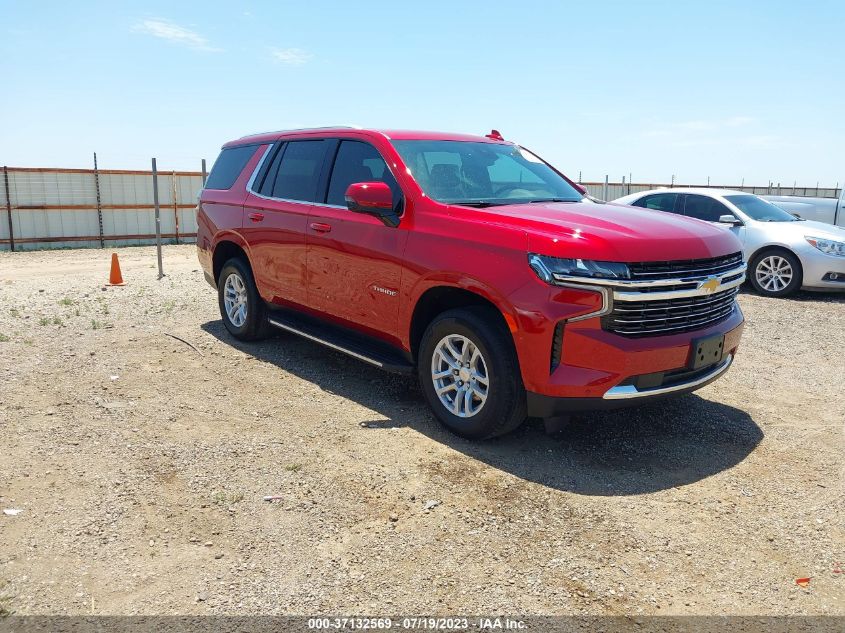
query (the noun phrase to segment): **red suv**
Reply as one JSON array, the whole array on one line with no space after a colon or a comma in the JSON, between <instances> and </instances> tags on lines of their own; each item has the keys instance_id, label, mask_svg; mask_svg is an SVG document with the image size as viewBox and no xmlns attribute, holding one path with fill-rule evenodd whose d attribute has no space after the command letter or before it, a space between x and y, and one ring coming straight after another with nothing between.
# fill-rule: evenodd
<instances>
[{"instance_id":1,"label":"red suv","mask_svg":"<svg viewBox=\"0 0 845 633\"><path fill-rule=\"evenodd\" d=\"M198 206L198 252L207 280L217 289L224 326L239 340L259 339L278 327L385 369L417 373L425 396L438 419L457 434L472 438L492 437L515 429L527 416L554 417L576 410L617 407L696 389L721 376L729 368L740 341L744 318L734 300L747 270L738 240L729 232L702 221L643 209L597 202L586 196L585 190L531 152L494 132L485 137L441 133L367 130L336 127L259 134L227 143L210 173Z\"/></svg>"}]
</instances>

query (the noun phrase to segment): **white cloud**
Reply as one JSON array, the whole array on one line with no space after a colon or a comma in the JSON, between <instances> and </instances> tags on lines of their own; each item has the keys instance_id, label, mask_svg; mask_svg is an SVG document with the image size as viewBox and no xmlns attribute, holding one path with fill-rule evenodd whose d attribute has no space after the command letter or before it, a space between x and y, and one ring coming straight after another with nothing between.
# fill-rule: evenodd
<instances>
[{"instance_id":1,"label":"white cloud","mask_svg":"<svg viewBox=\"0 0 845 633\"><path fill-rule=\"evenodd\" d=\"M287 48L283 49L273 48L270 51L273 60L281 64L296 66L305 64L312 59L313 55L301 49L295 48Z\"/></svg>"},{"instance_id":2,"label":"white cloud","mask_svg":"<svg viewBox=\"0 0 845 633\"><path fill-rule=\"evenodd\" d=\"M178 44L183 45L195 50L210 52L220 52L222 49L214 47L209 44L207 39L196 32L165 19L148 19L135 24L132 28L133 31L146 34Z\"/></svg>"}]
</instances>

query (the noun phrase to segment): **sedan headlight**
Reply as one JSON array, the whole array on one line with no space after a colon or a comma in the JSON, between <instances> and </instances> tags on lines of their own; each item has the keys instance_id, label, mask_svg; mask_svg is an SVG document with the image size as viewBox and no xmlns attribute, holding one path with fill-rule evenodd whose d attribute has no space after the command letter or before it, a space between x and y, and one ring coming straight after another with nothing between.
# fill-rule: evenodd
<instances>
[{"instance_id":1,"label":"sedan headlight","mask_svg":"<svg viewBox=\"0 0 845 633\"><path fill-rule=\"evenodd\" d=\"M836 241L825 238L814 237L810 236L805 236L807 242L825 254L834 256L845 257L845 242Z\"/></svg>"},{"instance_id":2,"label":"sedan headlight","mask_svg":"<svg viewBox=\"0 0 845 633\"><path fill-rule=\"evenodd\" d=\"M548 283L556 283L555 274L565 277L582 278L586 281L593 279L630 279L630 272L627 265L623 263L598 261L581 259L558 258L530 253L528 259L531 267L540 278Z\"/></svg>"}]
</instances>

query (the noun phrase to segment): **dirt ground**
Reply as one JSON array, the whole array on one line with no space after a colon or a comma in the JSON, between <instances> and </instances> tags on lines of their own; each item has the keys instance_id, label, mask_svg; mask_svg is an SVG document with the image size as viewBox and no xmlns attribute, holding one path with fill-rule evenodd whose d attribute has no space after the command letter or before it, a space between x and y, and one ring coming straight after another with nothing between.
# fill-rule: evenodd
<instances>
[{"instance_id":1,"label":"dirt ground","mask_svg":"<svg viewBox=\"0 0 845 633\"><path fill-rule=\"evenodd\" d=\"M843 429L845 406L845 296L806 294L784 301L741 295L748 328L737 361L726 377L691 396L634 410L583 415L558 436L547 436L535 420L506 438L479 443L464 441L443 430L429 413L412 379L392 376L312 343L283 334L261 344L241 344L227 335L191 246L165 247L165 279L156 280L154 248L120 249L126 287L106 287L110 250L0 254L0 508L22 512L0 515L0 611L28 614L435 614L464 613L581 614L845 614L845 526L843 520Z\"/></svg>"}]
</instances>

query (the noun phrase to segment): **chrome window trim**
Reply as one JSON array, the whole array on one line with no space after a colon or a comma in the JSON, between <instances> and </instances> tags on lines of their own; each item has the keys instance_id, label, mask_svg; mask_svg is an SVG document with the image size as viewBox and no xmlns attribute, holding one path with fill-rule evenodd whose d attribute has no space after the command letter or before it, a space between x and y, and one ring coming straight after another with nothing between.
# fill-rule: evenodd
<instances>
[{"instance_id":1,"label":"chrome window trim","mask_svg":"<svg viewBox=\"0 0 845 633\"><path fill-rule=\"evenodd\" d=\"M264 154L257 164L246 186L247 192L261 199L270 201L296 203L326 208L348 210L348 207L340 205L335 205L313 201L300 200L267 196L257 192L253 188L254 182L265 161L277 143L290 142L298 140L337 140L341 141L345 140L363 142L368 144L375 149L384 162L386 167L390 172L398 186L403 198L407 198L398 179L394 171L375 146L368 142L353 138L349 139L341 137L328 137L330 138L308 139L292 139L289 141L284 138L271 142ZM404 204L403 206L403 213L399 215L400 219L404 216Z\"/></svg>"},{"instance_id":2,"label":"chrome window trim","mask_svg":"<svg viewBox=\"0 0 845 633\"><path fill-rule=\"evenodd\" d=\"M621 400L666 394L684 390L693 389L715 379L727 371L733 362L733 356L729 353L724 360L720 363L711 371L704 375L689 381L665 387L659 387L648 389L639 390L633 385L616 386L607 391L602 398L606 400Z\"/></svg>"},{"instance_id":3,"label":"chrome window trim","mask_svg":"<svg viewBox=\"0 0 845 633\"><path fill-rule=\"evenodd\" d=\"M251 193L256 193L251 189L257 176L268 156L272 150L276 143L270 143L264 153L264 154L258 162L251 176L247 183L246 187L247 191Z\"/></svg>"}]
</instances>

